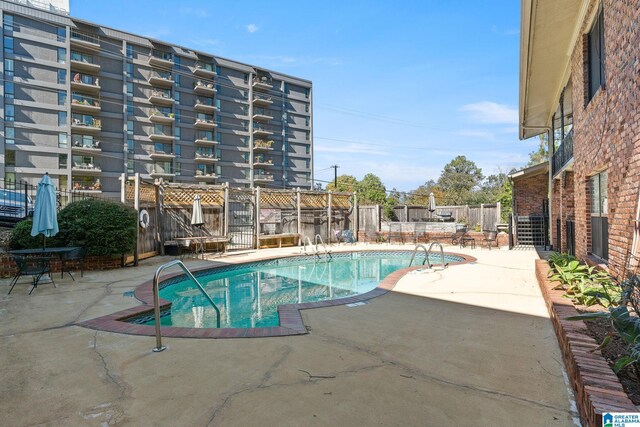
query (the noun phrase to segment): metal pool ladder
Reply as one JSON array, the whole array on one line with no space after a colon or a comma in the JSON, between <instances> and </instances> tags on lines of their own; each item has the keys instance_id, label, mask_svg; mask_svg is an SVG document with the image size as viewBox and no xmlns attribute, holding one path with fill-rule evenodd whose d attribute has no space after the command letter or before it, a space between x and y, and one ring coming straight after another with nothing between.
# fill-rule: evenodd
<instances>
[{"instance_id":1,"label":"metal pool ladder","mask_svg":"<svg viewBox=\"0 0 640 427\"><path fill-rule=\"evenodd\" d=\"M178 265L183 271L188 278L196 284L198 288L210 303L216 312L217 320L217 328L220 328L220 312L218 307L204 289L200 283L187 268L181 260L174 260L160 266L156 271L153 281L153 290L154 312L155 321L156 343L156 347L152 349L155 352L161 352L167 348L161 344L161 338L160 312L159 301L159 277L162 271L175 265Z\"/></svg>"},{"instance_id":2,"label":"metal pool ladder","mask_svg":"<svg viewBox=\"0 0 640 427\"><path fill-rule=\"evenodd\" d=\"M302 243L303 243L303 247L301 248L301 252L307 253L307 242L309 246L309 247L313 247L313 244L308 236L304 236ZM316 254L317 254L317 250L313 253Z\"/></svg>"},{"instance_id":3,"label":"metal pool ladder","mask_svg":"<svg viewBox=\"0 0 640 427\"><path fill-rule=\"evenodd\" d=\"M433 266L430 261L429 256L434 245L438 246L440 249L441 260L441 264L442 268L446 268L449 263L445 263L443 247L439 242L432 242L427 250L426 245L420 244L416 245L409 264L409 268L411 266L419 249L424 250L425 254L425 262L430 270ZM424 261L423 264L424 266Z\"/></svg>"},{"instance_id":4,"label":"metal pool ladder","mask_svg":"<svg viewBox=\"0 0 640 427\"><path fill-rule=\"evenodd\" d=\"M315 251L317 256L319 256L318 245L318 243L320 243L324 249L324 252L327 257L328 261L331 257L331 251L328 250L320 234L316 234L314 238L315 242Z\"/></svg>"}]
</instances>

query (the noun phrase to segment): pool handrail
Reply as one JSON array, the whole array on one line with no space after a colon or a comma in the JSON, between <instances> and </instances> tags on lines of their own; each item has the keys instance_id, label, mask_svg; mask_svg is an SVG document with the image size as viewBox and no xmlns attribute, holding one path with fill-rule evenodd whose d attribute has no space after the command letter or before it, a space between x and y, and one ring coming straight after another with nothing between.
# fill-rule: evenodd
<instances>
[{"instance_id":1,"label":"pool handrail","mask_svg":"<svg viewBox=\"0 0 640 427\"><path fill-rule=\"evenodd\" d=\"M166 347L162 345L161 338L160 312L159 299L159 276L162 271L175 265L178 265L189 279L194 282L202 293L210 303L216 312L217 320L217 328L220 328L220 312L218 307L204 289L200 283L181 260L174 260L159 266L155 273L153 281L153 295L154 311L156 340L156 347L152 349L155 352L160 352L166 349Z\"/></svg>"},{"instance_id":2,"label":"pool handrail","mask_svg":"<svg viewBox=\"0 0 640 427\"><path fill-rule=\"evenodd\" d=\"M444 252L442 244L436 241L431 243L428 249L427 254L427 260L428 258L430 252L431 254L431 250L434 245L436 245L440 248L441 262L442 268L445 269L449 263L445 263ZM428 261L429 265L429 268L432 268L434 266L429 262L431 261Z\"/></svg>"},{"instance_id":3,"label":"pool handrail","mask_svg":"<svg viewBox=\"0 0 640 427\"><path fill-rule=\"evenodd\" d=\"M425 262L423 262L423 266L426 261L428 268L432 268L430 263L428 253L429 255L429 251L424 244L417 244L413 252L409 265L409 267L411 267L416 255L418 251L418 249L423 249L425 253Z\"/></svg>"},{"instance_id":4,"label":"pool handrail","mask_svg":"<svg viewBox=\"0 0 640 427\"><path fill-rule=\"evenodd\" d=\"M322 237L320 234L316 234L314 238L315 243L315 247L316 255L319 255L318 246L318 242L320 242L320 243L324 249L324 252L327 256L328 257L330 256L330 252L323 241Z\"/></svg>"},{"instance_id":5,"label":"pool handrail","mask_svg":"<svg viewBox=\"0 0 640 427\"><path fill-rule=\"evenodd\" d=\"M309 245L309 247L313 247L313 244L308 236L304 236L302 240L303 244L303 247L301 248L301 252L304 251L305 255L307 252L307 241ZM317 254L317 249L315 253L314 251L314 254Z\"/></svg>"}]
</instances>

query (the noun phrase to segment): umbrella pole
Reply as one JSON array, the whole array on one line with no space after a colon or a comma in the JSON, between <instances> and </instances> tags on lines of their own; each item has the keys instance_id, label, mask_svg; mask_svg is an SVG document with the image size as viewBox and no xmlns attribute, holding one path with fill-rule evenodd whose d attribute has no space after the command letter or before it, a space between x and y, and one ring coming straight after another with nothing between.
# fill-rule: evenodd
<instances>
[{"instance_id":1,"label":"umbrella pole","mask_svg":"<svg viewBox=\"0 0 640 427\"><path fill-rule=\"evenodd\" d=\"M46 235L43 234L43 251L45 250L46 246Z\"/></svg>"}]
</instances>

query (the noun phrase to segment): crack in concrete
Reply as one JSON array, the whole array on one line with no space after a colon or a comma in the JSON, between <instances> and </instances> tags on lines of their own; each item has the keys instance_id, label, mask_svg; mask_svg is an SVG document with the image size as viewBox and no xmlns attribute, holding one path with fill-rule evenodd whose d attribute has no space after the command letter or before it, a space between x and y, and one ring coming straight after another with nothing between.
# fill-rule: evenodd
<instances>
[{"instance_id":1,"label":"crack in concrete","mask_svg":"<svg viewBox=\"0 0 640 427\"><path fill-rule=\"evenodd\" d=\"M213 409L213 412L206 426L212 425L219 413L225 409L231 400L232 400L237 396L246 392L257 389L265 389L276 385L278 384L266 385L266 384L271 378L275 370L282 365L289 356L293 350L290 346L285 346L282 354L265 372L262 377L259 384L254 386L245 387L239 390L234 391L227 396L222 403Z\"/></svg>"},{"instance_id":2,"label":"crack in concrete","mask_svg":"<svg viewBox=\"0 0 640 427\"><path fill-rule=\"evenodd\" d=\"M550 409L563 413L572 414L570 410L558 407L553 405L504 392L481 387L470 384L451 381L435 375L421 371L421 370L398 361L384 358L374 351L359 346L346 340L324 334L318 334L318 336L325 340L356 351L365 353L380 360L385 366L392 365L410 374L415 378L412 379L438 383L460 389L483 393L488 395L504 397L509 399L539 407Z\"/></svg>"},{"instance_id":3,"label":"crack in concrete","mask_svg":"<svg viewBox=\"0 0 640 427\"><path fill-rule=\"evenodd\" d=\"M126 383L118 379L116 375L112 373L109 367L105 357L102 353L98 348L97 336L100 331L95 331L93 338L93 344L92 349L97 355L100 360L103 369L109 381L113 383L117 388L119 392L119 396L117 400L120 400L125 398L128 391L129 387Z\"/></svg>"}]
</instances>

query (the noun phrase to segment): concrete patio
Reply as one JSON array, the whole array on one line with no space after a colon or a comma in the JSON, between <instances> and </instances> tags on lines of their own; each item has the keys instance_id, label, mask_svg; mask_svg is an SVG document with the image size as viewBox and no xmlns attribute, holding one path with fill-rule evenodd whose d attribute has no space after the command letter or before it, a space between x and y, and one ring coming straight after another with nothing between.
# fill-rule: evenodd
<instances>
[{"instance_id":1,"label":"concrete patio","mask_svg":"<svg viewBox=\"0 0 640 427\"><path fill-rule=\"evenodd\" d=\"M534 274L535 251L473 250L450 247L449 251L469 254L479 259L476 263L454 266L444 271L410 273L399 281L394 291L356 307L343 306L302 311L309 335L258 339L165 339L168 350L152 354L155 338L115 334L78 327L75 323L139 304L128 292L151 277L159 264L173 258L159 257L142 262L139 267L86 273L83 279L55 278L59 288L44 283L28 297L28 280L23 279L7 297L9 279L0 281L0 368L2 425L12 426L47 425L57 426L94 425L251 426L348 425L575 426L576 413L564 376L560 353ZM247 261L255 258L293 252L297 249L285 248L217 258L213 261L187 260L187 266ZM332 250L353 250L353 246L341 246Z\"/></svg>"}]
</instances>

